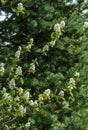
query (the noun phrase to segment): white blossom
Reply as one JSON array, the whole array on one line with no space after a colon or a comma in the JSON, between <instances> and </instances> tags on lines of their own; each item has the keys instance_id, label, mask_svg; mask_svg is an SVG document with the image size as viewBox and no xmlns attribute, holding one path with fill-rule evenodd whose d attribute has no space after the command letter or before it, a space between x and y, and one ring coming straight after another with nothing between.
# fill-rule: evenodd
<instances>
[{"instance_id":1,"label":"white blossom","mask_svg":"<svg viewBox=\"0 0 88 130\"><path fill-rule=\"evenodd\" d=\"M84 27L88 28L86 27L88 27L88 22L84 22Z\"/></svg>"},{"instance_id":2,"label":"white blossom","mask_svg":"<svg viewBox=\"0 0 88 130\"><path fill-rule=\"evenodd\" d=\"M30 40L30 43L33 43L34 39L32 37Z\"/></svg>"},{"instance_id":3,"label":"white blossom","mask_svg":"<svg viewBox=\"0 0 88 130\"><path fill-rule=\"evenodd\" d=\"M25 125L25 127L29 128L31 124L29 123L31 122L27 122Z\"/></svg>"},{"instance_id":4,"label":"white blossom","mask_svg":"<svg viewBox=\"0 0 88 130\"><path fill-rule=\"evenodd\" d=\"M0 63L0 73L4 73L5 71L4 67L4 63Z\"/></svg>"},{"instance_id":5,"label":"white blossom","mask_svg":"<svg viewBox=\"0 0 88 130\"><path fill-rule=\"evenodd\" d=\"M29 91L25 91L27 92L24 92L23 98L27 100L29 99L30 95Z\"/></svg>"},{"instance_id":6,"label":"white blossom","mask_svg":"<svg viewBox=\"0 0 88 130\"><path fill-rule=\"evenodd\" d=\"M18 3L17 8L17 10L22 11L24 8L22 3Z\"/></svg>"},{"instance_id":7,"label":"white blossom","mask_svg":"<svg viewBox=\"0 0 88 130\"><path fill-rule=\"evenodd\" d=\"M15 74L18 75L22 75L22 67L18 66L16 69L16 70Z\"/></svg>"},{"instance_id":8,"label":"white blossom","mask_svg":"<svg viewBox=\"0 0 88 130\"><path fill-rule=\"evenodd\" d=\"M79 71L78 73L77 71L74 76L77 77L81 76L80 75Z\"/></svg>"},{"instance_id":9,"label":"white blossom","mask_svg":"<svg viewBox=\"0 0 88 130\"><path fill-rule=\"evenodd\" d=\"M36 71L35 70L35 65L36 64L32 63L30 65L30 70Z\"/></svg>"},{"instance_id":10,"label":"white blossom","mask_svg":"<svg viewBox=\"0 0 88 130\"><path fill-rule=\"evenodd\" d=\"M63 21L61 21L60 26L62 28L66 27L65 26L65 22Z\"/></svg>"},{"instance_id":11,"label":"white blossom","mask_svg":"<svg viewBox=\"0 0 88 130\"><path fill-rule=\"evenodd\" d=\"M69 91L72 91L74 88L72 86L68 86Z\"/></svg>"},{"instance_id":12,"label":"white blossom","mask_svg":"<svg viewBox=\"0 0 88 130\"><path fill-rule=\"evenodd\" d=\"M9 88L12 89L16 86L14 78L13 80L12 78L9 82Z\"/></svg>"},{"instance_id":13,"label":"white blossom","mask_svg":"<svg viewBox=\"0 0 88 130\"><path fill-rule=\"evenodd\" d=\"M46 94L44 95L49 96L51 92L51 90L50 89L46 89L43 94Z\"/></svg>"},{"instance_id":14,"label":"white blossom","mask_svg":"<svg viewBox=\"0 0 88 130\"><path fill-rule=\"evenodd\" d=\"M18 49L20 52L22 48L21 47L20 45L18 48Z\"/></svg>"},{"instance_id":15,"label":"white blossom","mask_svg":"<svg viewBox=\"0 0 88 130\"><path fill-rule=\"evenodd\" d=\"M30 100L30 105L35 107L38 106L37 100L33 101L34 100Z\"/></svg>"},{"instance_id":16,"label":"white blossom","mask_svg":"<svg viewBox=\"0 0 88 130\"><path fill-rule=\"evenodd\" d=\"M4 94L5 92L6 94L6 88L4 86L2 90Z\"/></svg>"},{"instance_id":17,"label":"white blossom","mask_svg":"<svg viewBox=\"0 0 88 130\"><path fill-rule=\"evenodd\" d=\"M69 84L75 85L75 80L72 78L70 78Z\"/></svg>"},{"instance_id":18,"label":"white blossom","mask_svg":"<svg viewBox=\"0 0 88 130\"><path fill-rule=\"evenodd\" d=\"M43 100L43 96L41 95L39 95L39 99L38 97L39 101L41 101Z\"/></svg>"},{"instance_id":19,"label":"white blossom","mask_svg":"<svg viewBox=\"0 0 88 130\"><path fill-rule=\"evenodd\" d=\"M43 52L48 51L49 51L49 46L47 45L46 44L43 48Z\"/></svg>"},{"instance_id":20,"label":"white blossom","mask_svg":"<svg viewBox=\"0 0 88 130\"><path fill-rule=\"evenodd\" d=\"M54 25L54 30L55 32L59 32L60 35L61 33L61 28L59 23L58 23Z\"/></svg>"},{"instance_id":21,"label":"white blossom","mask_svg":"<svg viewBox=\"0 0 88 130\"><path fill-rule=\"evenodd\" d=\"M20 55L20 51L18 49L15 54L15 57L19 59Z\"/></svg>"},{"instance_id":22,"label":"white blossom","mask_svg":"<svg viewBox=\"0 0 88 130\"><path fill-rule=\"evenodd\" d=\"M3 94L3 98L6 100L11 100L12 99L10 95L9 96L9 92L8 94L7 92Z\"/></svg>"},{"instance_id":23,"label":"white blossom","mask_svg":"<svg viewBox=\"0 0 88 130\"><path fill-rule=\"evenodd\" d=\"M55 41L52 41L49 43L51 47L55 46L55 42L57 41L53 40Z\"/></svg>"},{"instance_id":24,"label":"white blossom","mask_svg":"<svg viewBox=\"0 0 88 130\"><path fill-rule=\"evenodd\" d=\"M33 106L34 104L33 100L30 100L30 105Z\"/></svg>"},{"instance_id":25,"label":"white blossom","mask_svg":"<svg viewBox=\"0 0 88 130\"><path fill-rule=\"evenodd\" d=\"M23 94L23 88L20 87L18 91L19 91L19 94Z\"/></svg>"},{"instance_id":26,"label":"white blossom","mask_svg":"<svg viewBox=\"0 0 88 130\"><path fill-rule=\"evenodd\" d=\"M26 112L26 106L25 108L22 104L19 108L19 112L22 114L25 114Z\"/></svg>"},{"instance_id":27,"label":"white blossom","mask_svg":"<svg viewBox=\"0 0 88 130\"><path fill-rule=\"evenodd\" d=\"M9 95L7 92L3 94L3 98L6 99L8 99Z\"/></svg>"},{"instance_id":28,"label":"white blossom","mask_svg":"<svg viewBox=\"0 0 88 130\"><path fill-rule=\"evenodd\" d=\"M63 97L64 95L64 91L62 89L59 93L59 95Z\"/></svg>"},{"instance_id":29,"label":"white blossom","mask_svg":"<svg viewBox=\"0 0 88 130\"><path fill-rule=\"evenodd\" d=\"M37 100L34 101L34 106L38 106Z\"/></svg>"},{"instance_id":30,"label":"white blossom","mask_svg":"<svg viewBox=\"0 0 88 130\"><path fill-rule=\"evenodd\" d=\"M20 101L20 98L21 97L17 96L13 99L16 101Z\"/></svg>"}]
</instances>

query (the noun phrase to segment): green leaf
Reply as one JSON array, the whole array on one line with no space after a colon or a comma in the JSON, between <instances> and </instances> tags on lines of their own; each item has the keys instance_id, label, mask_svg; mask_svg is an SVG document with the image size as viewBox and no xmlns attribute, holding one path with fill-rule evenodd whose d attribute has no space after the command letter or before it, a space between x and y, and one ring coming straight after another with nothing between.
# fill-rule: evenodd
<instances>
[{"instance_id":1,"label":"green leaf","mask_svg":"<svg viewBox=\"0 0 88 130\"><path fill-rule=\"evenodd\" d=\"M69 92L72 97L73 97L73 93L71 91Z\"/></svg>"},{"instance_id":2,"label":"green leaf","mask_svg":"<svg viewBox=\"0 0 88 130\"><path fill-rule=\"evenodd\" d=\"M15 95L15 90L11 90L10 93L11 96Z\"/></svg>"},{"instance_id":3,"label":"green leaf","mask_svg":"<svg viewBox=\"0 0 88 130\"><path fill-rule=\"evenodd\" d=\"M21 84L24 84L24 80L21 76L20 80Z\"/></svg>"}]
</instances>

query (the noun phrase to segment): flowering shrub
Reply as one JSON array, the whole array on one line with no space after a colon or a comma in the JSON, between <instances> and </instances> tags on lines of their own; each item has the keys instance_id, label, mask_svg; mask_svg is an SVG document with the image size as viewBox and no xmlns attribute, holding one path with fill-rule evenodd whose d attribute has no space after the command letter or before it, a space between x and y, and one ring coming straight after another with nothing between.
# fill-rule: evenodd
<instances>
[{"instance_id":1,"label":"flowering shrub","mask_svg":"<svg viewBox=\"0 0 88 130\"><path fill-rule=\"evenodd\" d=\"M70 103L74 102L74 94L73 89L77 89L75 82L75 81L72 77L69 82L66 85L63 90L62 90L58 93L54 94L50 89L45 90L44 92L36 96L38 97L34 100L32 95L30 94L30 90L26 90L20 87L16 87L16 85L14 85L14 81L13 78L10 82L10 86L11 86L9 90L5 88L3 88L0 92L1 97L0 102L1 113L0 118L0 124L1 122L0 128L3 129L3 128L8 129L30 129L28 128L32 129L35 128L37 124L33 123L37 119L33 118L38 115L44 116L41 114L43 114L42 111L45 111L46 108L48 110L50 106L54 105L54 107L53 108L55 112L53 113L56 113L56 111L55 109L58 107L59 111L63 111L62 110L62 109L63 108L69 110L70 108ZM62 127L62 128L66 127L64 123ZM57 127L58 129L60 128L59 123ZM51 123L52 128L54 128L53 124ZM50 118L54 118L52 116L52 114ZM70 87L68 86L70 83ZM57 105L56 105L57 103L59 104ZM51 108L50 112L52 110ZM62 112L58 113L60 114ZM60 107L58 106L59 105L60 105ZM35 116L33 116L34 114ZM26 117L26 121L25 119Z\"/></svg>"},{"instance_id":2,"label":"flowering shrub","mask_svg":"<svg viewBox=\"0 0 88 130\"><path fill-rule=\"evenodd\" d=\"M1 8L0 13L1 13L0 17L2 17L2 14L6 15L4 20L0 21L0 85L0 129L11 130L75 130L87 130L88 128L87 118L88 112L87 108L88 104L88 98L87 89L88 75L87 71L88 65L87 45L88 43L87 32L88 20L86 19L87 15L85 17L82 13L83 7L84 9L88 6L83 5L83 2L78 1L76 5L74 3L72 4L66 0L61 1L57 0L56 1L50 0L51 1L39 0L23 0L17 1L11 0L1 0L0 5Z\"/></svg>"},{"instance_id":3,"label":"flowering shrub","mask_svg":"<svg viewBox=\"0 0 88 130\"><path fill-rule=\"evenodd\" d=\"M49 120L50 120L49 123L47 122L49 128L53 130L65 128L66 126L66 124L60 122L55 114L56 113L58 112L58 116L61 114L63 109L65 109L69 111L70 107L70 103L71 105L73 103L75 99L74 92L77 88L76 84L75 77L79 79L79 73L77 72L75 73L74 78L70 78L70 79L64 86L60 91L55 90L55 92L48 88L42 92L35 93L36 95L35 97L33 94L32 96L30 87L26 89L24 89L21 87L24 83L24 71L22 67L18 64L20 60L21 55L30 51L33 44L33 39L30 39L29 45L28 45L24 47L19 46L18 49L14 55L13 59L13 63L15 60L15 66L13 66L11 65L12 68L9 73L9 78L7 81L7 85L2 87L1 91L0 92L0 107L1 111L0 118L0 129L5 129L9 130L14 129L19 129L17 130L23 129L27 130L32 129L42 129L42 125L38 126L37 121L40 125L40 121L39 120L46 117L48 121ZM51 42L44 45L43 49L41 49L41 53L42 53L45 55L49 51L50 47L54 47L56 41L60 36L62 34L61 31L64 27L65 26L65 22L63 21L62 20L60 24L55 24L54 28L54 32L51 35L52 40ZM29 74L34 74L36 71L36 66L38 63L36 59L30 63L28 71ZM1 63L0 66L0 74L3 78L4 77L7 70L6 71L7 68L3 65L7 63ZM53 115L52 116L52 111L54 111ZM56 123L55 127L54 124L54 123ZM52 35L54 36L52 39ZM48 114L47 112L49 112L49 116ZM59 109L59 111L56 110ZM46 116L47 113L47 118ZM26 51L25 49L26 47Z\"/></svg>"}]
</instances>

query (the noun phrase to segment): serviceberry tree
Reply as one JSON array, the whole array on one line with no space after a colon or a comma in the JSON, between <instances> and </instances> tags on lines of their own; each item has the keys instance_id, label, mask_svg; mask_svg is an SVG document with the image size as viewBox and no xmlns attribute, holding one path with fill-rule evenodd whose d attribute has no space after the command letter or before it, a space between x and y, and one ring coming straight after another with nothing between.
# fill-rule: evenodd
<instances>
[{"instance_id":1,"label":"serviceberry tree","mask_svg":"<svg viewBox=\"0 0 88 130\"><path fill-rule=\"evenodd\" d=\"M87 106L87 102L88 98L87 89L88 76L87 69L88 68L87 63L87 29L88 25L87 21L87 11L88 1L76 1L76 2L68 0L30 0L0 0L0 8L1 16L4 15L5 19L0 21L0 90L0 110L1 108L0 117L0 129L4 129L9 130L16 129L20 130L24 129L31 130L41 130L45 129L50 130L74 130L88 130L87 119L87 113L88 115ZM83 122L85 118L85 123ZM86 13L83 12L86 10Z\"/></svg>"}]
</instances>

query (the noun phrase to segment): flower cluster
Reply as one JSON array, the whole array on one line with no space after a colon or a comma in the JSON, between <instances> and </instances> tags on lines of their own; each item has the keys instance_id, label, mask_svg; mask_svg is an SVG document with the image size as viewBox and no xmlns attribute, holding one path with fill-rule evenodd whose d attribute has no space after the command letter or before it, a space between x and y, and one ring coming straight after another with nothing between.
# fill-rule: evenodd
<instances>
[{"instance_id":1,"label":"flower cluster","mask_svg":"<svg viewBox=\"0 0 88 130\"><path fill-rule=\"evenodd\" d=\"M63 97L64 95L64 91L62 89L59 93L59 96Z\"/></svg>"},{"instance_id":2,"label":"flower cluster","mask_svg":"<svg viewBox=\"0 0 88 130\"><path fill-rule=\"evenodd\" d=\"M47 45L46 44L43 48L43 52L49 51L49 46Z\"/></svg>"},{"instance_id":3,"label":"flower cluster","mask_svg":"<svg viewBox=\"0 0 88 130\"><path fill-rule=\"evenodd\" d=\"M29 100L30 95L29 91L25 91L23 95L23 97L25 100Z\"/></svg>"},{"instance_id":4,"label":"flower cluster","mask_svg":"<svg viewBox=\"0 0 88 130\"><path fill-rule=\"evenodd\" d=\"M35 63L31 63L30 66L30 70L34 72L35 70Z\"/></svg>"},{"instance_id":5,"label":"flower cluster","mask_svg":"<svg viewBox=\"0 0 88 130\"><path fill-rule=\"evenodd\" d=\"M54 30L56 34L57 37L59 38L62 33L61 33L63 28L65 27L65 22L63 21L61 21L60 24L58 23L54 25Z\"/></svg>"},{"instance_id":6,"label":"flower cluster","mask_svg":"<svg viewBox=\"0 0 88 130\"><path fill-rule=\"evenodd\" d=\"M66 103L65 106L69 106L67 105L66 104L68 104L67 101L65 101L65 96L67 92L71 97L73 97L73 93L72 90L77 89L76 84L76 80L74 79L80 76L79 72L75 72L74 77L75 78L70 78L67 84L66 83L66 88L64 88L60 91L58 95L59 95L62 100L63 98L63 101L67 102Z\"/></svg>"},{"instance_id":7,"label":"flower cluster","mask_svg":"<svg viewBox=\"0 0 88 130\"><path fill-rule=\"evenodd\" d=\"M29 128L31 125L32 124L28 121L25 125L26 128Z\"/></svg>"},{"instance_id":8,"label":"flower cluster","mask_svg":"<svg viewBox=\"0 0 88 130\"><path fill-rule=\"evenodd\" d=\"M55 40L52 41L48 44L52 47L54 47L56 42Z\"/></svg>"},{"instance_id":9,"label":"flower cluster","mask_svg":"<svg viewBox=\"0 0 88 130\"><path fill-rule=\"evenodd\" d=\"M45 45L44 46L42 51L44 52L42 53L46 55L46 52L48 52L50 47L54 47L57 40L62 34L63 29L65 26L65 22L63 21L61 21L60 24L58 23L54 25L54 31L51 35L52 40Z\"/></svg>"},{"instance_id":10,"label":"flower cluster","mask_svg":"<svg viewBox=\"0 0 88 130\"><path fill-rule=\"evenodd\" d=\"M14 8L16 9L12 8L13 13L14 11L18 17L19 15L20 14L25 14L24 10L25 12L25 7L24 9L23 3L19 2L21 3L18 3L16 8Z\"/></svg>"},{"instance_id":11,"label":"flower cluster","mask_svg":"<svg viewBox=\"0 0 88 130\"><path fill-rule=\"evenodd\" d=\"M59 23L58 23L54 25L54 30L55 32L59 32L61 35L61 28Z\"/></svg>"},{"instance_id":12,"label":"flower cluster","mask_svg":"<svg viewBox=\"0 0 88 130\"><path fill-rule=\"evenodd\" d=\"M27 41L27 46L25 46L25 49L30 52L30 49L33 48L31 47L35 45L33 44L34 40L32 37L28 43Z\"/></svg>"},{"instance_id":13,"label":"flower cluster","mask_svg":"<svg viewBox=\"0 0 88 130\"><path fill-rule=\"evenodd\" d=\"M22 105L20 105L19 108L18 112L19 110L19 114L21 114L23 116L26 112L26 107L25 107Z\"/></svg>"},{"instance_id":14,"label":"flower cluster","mask_svg":"<svg viewBox=\"0 0 88 130\"><path fill-rule=\"evenodd\" d=\"M16 85L14 78L13 80L12 78L9 82L9 87L10 89L14 89Z\"/></svg>"},{"instance_id":15,"label":"flower cluster","mask_svg":"<svg viewBox=\"0 0 88 130\"><path fill-rule=\"evenodd\" d=\"M74 78L70 78L69 83L70 84L75 85L75 81Z\"/></svg>"},{"instance_id":16,"label":"flower cluster","mask_svg":"<svg viewBox=\"0 0 88 130\"><path fill-rule=\"evenodd\" d=\"M77 77L81 76L80 75L80 73L79 72L75 72L74 76Z\"/></svg>"},{"instance_id":17,"label":"flower cluster","mask_svg":"<svg viewBox=\"0 0 88 130\"><path fill-rule=\"evenodd\" d=\"M9 93L5 92L3 95L3 99L6 100L10 101L11 99L11 95L10 97Z\"/></svg>"},{"instance_id":18,"label":"flower cluster","mask_svg":"<svg viewBox=\"0 0 88 130\"><path fill-rule=\"evenodd\" d=\"M61 21L60 26L62 29L65 27L65 21Z\"/></svg>"},{"instance_id":19,"label":"flower cluster","mask_svg":"<svg viewBox=\"0 0 88 130\"><path fill-rule=\"evenodd\" d=\"M79 80L80 73L79 72L75 72L74 77L74 78L70 78L69 82L68 83L68 89L70 92L74 89L76 88L76 83L75 78L77 80L78 78Z\"/></svg>"},{"instance_id":20,"label":"flower cluster","mask_svg":"<svg viewBox=\"0 0 88 130\"><path fill-rule=\"evenodd\" d=\"M30 94L28 90L25 90L20 87L21 88L14 87L16 88L11 89L9 93L8 90L5 88L2 89L2 97L3 101L6 101L2 103L5 104L7 103L7 108L5 105L6 108L4 109L8 109L6 110L10 112L11 110L14 111L17 116L24 116L26 114L27 110L27 105L25 105L29 103L27 102L31 99L28 98L30 98ZM36 105L36 102L35 103Z\"/></svg>"},{"instance_id":21,"label":"flower cluster","mask_svg":"<svg viewBox=\"0 0 88 130\"><path fill-rule=\"evenodd\" d=\"M30 106L37 107L38 105L38 104L37 100L33 101L34 100L30 100Z\"/></svg>"},{"instance_id":22,"label":"flower cluster","mask_svg":"<svg viewBox=\"0 0 88 130\"><path fill-rule=\"evenodd\" d=\"M21 11L24 10L23 4L22 3L18 3L17 8L17 10Z\"/></svg>"},{"instance_id":23,"label":"flower cluster","mask_svg":"<svg viewBox=\"0 0 88 130\"><path fill-rule=\"evenodd\" d=\"M39 96L38 100L41 101L45 100L44 99L42 95L39 95Z\"/></svg>"},{"instance_id":24,"label":"flower cluster","mask_svg":"<svg viewBox=\"0 0 88 130\"><path fill-rule=\"evenodd\" d=\"M75 88L75 82L74 78L70 78L69 82L68 83L68 90L71 91Z\"/></svg>"},{"instance_id":25,"label":"flower cluster","mask_svg":"<svg viewBox=\"0 0 88 130\"><path fill-rule=\"evenodd\" d=\"M19 94L23 94L23 88L20 87L18 90Z\"/></svg>"},{"instance_id":26,"label":"flower cluster","mask_svg":"<svg viewBox=\"0 0 88 130\"><path fill-rule=\"evenodd\" d=\"M15 56L18 60L20 58L21 50L21 46L19 46L19 47L15 54Z\"/></svg>"},{"instance_id":27,"label":"flower cluster","mask_svg":"<svg viewBox=\"0 0 88 130\"><path fill-rule=\"evenodd\" d=\"M22 67L18 66L16 69L15 75L16 74L18 76L22 75Z\"/></svg>"},{"instance_id":28,"label":"flower cluster","mask_svg":"<svg viewBox=\"0 0 88 130\"><path fill-rule=\"evenodd\" d=\"M43 94L47 96L49 96L51 92L51 90L50 89L46 89Z\"/></svg>"}]
</instances>

